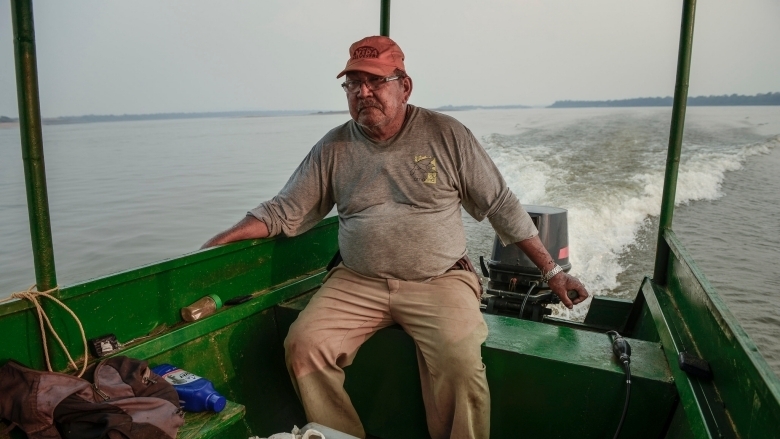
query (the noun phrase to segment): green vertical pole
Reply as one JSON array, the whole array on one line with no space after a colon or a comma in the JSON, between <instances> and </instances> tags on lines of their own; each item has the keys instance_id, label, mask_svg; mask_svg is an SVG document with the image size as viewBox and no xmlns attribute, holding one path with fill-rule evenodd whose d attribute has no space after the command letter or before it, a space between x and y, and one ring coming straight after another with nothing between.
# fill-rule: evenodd
<instances>
[{"instance_id":1,"label":"green vertical pole","mask_svg":"<svg viewBox=\"0 0 780 439\"><path fill-rule=\"evenodd\" d=\"M380 35L383 36L389 37L390 33L390 0L381 0L380 28Z\"/></svg>"},{"instance_id":2,"label":"green vertical pole","mask_svg":"<svg viewBox=\"0 0 780 439\"><path fill-rule=\"evenodd\" d=\"M669 142L660 217L655 266L653 279L657 284L666 285L670 249L664 237L666 231L671 230L675 201L677 180L682 142L687 101L693 37L696 0L685 0L683 6L682 20L678 56L677 72Z\"/></svg>"},{"instance_id":3,"label":"green vertical pole","mask_svg":"<svg viewBox=\"0 0 780 439\"><path fill-rule=\"evenodd\" d=\"M11 0L18 100L22 153L26 186L29 218L37 287L39 291L49 290L57 285L55 269L45 173L38 84L32 0Z\"/></svg>"}]
</instances>

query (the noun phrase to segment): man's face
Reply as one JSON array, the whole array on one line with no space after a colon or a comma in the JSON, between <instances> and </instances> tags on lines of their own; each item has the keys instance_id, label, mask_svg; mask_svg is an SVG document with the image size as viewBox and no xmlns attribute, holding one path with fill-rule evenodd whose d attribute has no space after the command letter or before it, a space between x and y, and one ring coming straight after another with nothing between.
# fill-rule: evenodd
<instances>
[{"instance_id":1,"label":"man's face","mask_svg":"<svg viewBox=\"0 0 780 439\"><path fill-rule=\"evenodd\" d=\"M355 93L347 93L348 105L351 116L357 123L371 131L380 130L385 127L397 124L399 120L403 123L405 106L411 92L411 79L406 77L400 79L383 83L375 90L370 90L365 83L361 84L360 89ZM364 81L378 76L363 72L356 71L347 73L347 80L360 80Z\"/></svg>"}]
</instances>

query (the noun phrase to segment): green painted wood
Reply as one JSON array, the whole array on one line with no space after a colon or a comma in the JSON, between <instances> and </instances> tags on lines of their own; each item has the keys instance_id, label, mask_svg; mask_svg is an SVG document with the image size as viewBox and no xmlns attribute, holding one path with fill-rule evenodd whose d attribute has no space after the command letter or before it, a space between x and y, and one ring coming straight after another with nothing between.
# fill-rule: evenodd
<instances>
[{"instance_id":1,"label":"green painted wood","mask_svg":"<svg viewBox=\"0 0 780 439\"><path fill-rule=\"evenodd\" d=\"M602 296L594 296L584 321L585 324L604 329L605 330L622 330L631 311L633 303L631 300L621 299Z\"/></svg>"},{"instance_id":2,"label":"green painted wood","mask_svg":"<svg viewBox=\"0 0 780 439\"><path fill-rule=\"evenodd\" d=\"M668 306L668 302L664 301L665 295L662 289L646 279L642 290L648 307L653 316L666 356L669 362L674 379L690 428L688 437L697 439L712 438L708 425L707 414L701 403L697 398L696 392L690 378L676 366L676 358L681 350L679 331L674 322L670 322L668 318L662 310L664 306Z\"/></svg>"},{"instance_id":3,"label":"green painted wood","mask_svg":"<svg viewBox=\"0 0 780 439\"><path fill-rule=\"evenodd\" d=\"M88 338L114 333L122 344L161 331L166 331L182 322L179 310L208 294L217 294L224 300L244 294L267 292L296 278L320 270L325 266L337 249L337 217L324 219L320 224L302 236L291 238L278 237L270 239L242 242L200 251L169 260L66 287L57 295L80 317ZM6 340L0 347L0 364L12 358L33 368L45 368L37 318L29 303L18 301L0 306L0 331ZM80 332L71 315L44 300L44 306L54 325L75 357L81 356L83 352ZM51 345L55 368L60 371L68 366L59 346ZM283 298L271 296L254 303L270 303Z\"/></svg>"},{"instance_id":4,"label":"green painted wood","mask_svg":"<svg viewBox=\"0 0 780 439\"><path fill-rule=\"evenodd\" d=\"M304 276L272 290L256 293L257 297L245 303L235 306L224 308L213 315L191 323L183 323L175 329L148 340L140 342L130 347L117 351L117 355L124 355L139 358L148 358L160 352L170 350L200 337L204 337L234 322L248 317L254 314L267 309L282 301L304 293L319 286L325 273L320 271L315 274Z\"/></svg>"},{"instance_id":5,"label":"green painted wood","mask_svg":"<svg viewBox=\"0 0 780 439\"><path fill-rule=\"evenodd\" d=\"M520 430L525 437L552 438L557 437L598 438L611 437L618 423L625 397L625 379L621 368L613 358L608 337L602 334L494 316L485 316L491 332L482 354L488 373L493 411L491 422L491 438L513 437ZM621 437L660 437L667 420L672 416L676 394L667 364L658 344L632 339L632 399Z\"/></svg>"},{"instance_id":6,"label":"green painted wood","mask_svg":"<svg viewBox=\"0 0 780 439\"><path fill-rule=\"evenodd\" d=\"M673 417L666 434L663 439L691 439L691 428L682 405L678 404Z\"/></svg>"},{"instance_id":7,"label":"green painted wood","mask_svg":"<svg viewBox=\"0 0 780 439\"><path fill-rule=\"evenodd\" d=\"M648 279L643 283L642 292L655 322L680 395L681 405L685 413L688 432L682 435L677 432L682 424L672 423L674 437L693 437L698 438L721 437L759 438L780 437L780 380L774 375L749 338L671 230L664 232L664 238L672 253L667 271L669 275L667 287L663 287ZM689 376L677 366L677 356L682 351L695 355L709 362L714 376L711 381Z\"/></svg>"},{"instance_id":8,"label":"green painted wood","mask_svg":"<svg viewBox=\"0 0 780 439\"><path fill-rule=\"evenodd\" d=\"M34 261L36 282L39 291L46 291L57 286L56 273L54 260L44 156L39 94L35 37L32 0L12 0L11 3L18 104L21 145L28 207L28 213Z\"/></svg>"},{"instance_id":9,"label":"green painted wood","mask_svg":"<svg viewBox=\"0 0 780 439\"><path fill-rule=\"evenodd\" d=\"M255 435L266 436L279 431L289 431L292 425L305 425L305 416L287 375L272 305L318 286L324 274L322 269L336 251L337 218L328 218L303 236L238 243L198 252L178 258L75 285L59 295L82 318L88 337L114 332L121 342L153 332L153 336L137 341L117 353L149 360L150 364L171 363L212 380L218 390L231 400L246 406L247 416L219 433L219 437L242 439ZM26 303L13 303L0 307L0 330L15 337L0 346L0 359L14 358L28 364L40 361L41 350L37 320ZM197 322L182 323L178 310L205 295L216 291L224 299L250 293L256 296L249 302L222 310ZM49 314L74 353L73 343L79 343L79 335L72 322L55 310ZM60 370L66 366L60 361Z\"/></svg>"},{"instance_id":10,"label":"green painted wood","mask_svg":"<svg viewBox=\"0 0 780 439\"><path fill-rule=\"evenodd\" d=\"M664 236L673 254L670 262L668 287L663 291L669 297L669 305L662 307L670 319L675 319L680 329L680 340L684 348L695 352L710 363L714 376L712 384L700 383L701 394L699 398L704 400L710 410L719 422L719 428L731 430L735 436L746 439L780 437L780 380L772 371L752 341L672 231L668 231Z\"/></svg>"},{"instance_id":11,"label":"green painted wood","mask_svg":"<svg viewBox=\"0 0 780 439\"><path fill-rule=\"evenodd\" d=\"M168 350L161 351L146 359L152 367L166 362L210 380L221 394L230 400L245 406L246 416L220 435L219 438L244 439L253 436L266 437L277 432L290 430L293 425L305 425L305 415L292 386L284 362L283 348L279 340L275 311L271 308L254 314Z\"/></svg>"},{"instance_id":12,"label":"green painted wood","mask_svg":"<svg viewBox=\"0 0 780 439\"><path fill-rule=\"evenodd\" d=\"M217 432L216 425L204 426L204 437L216 437L230 439L244 439L256 435L263 437L281 431L289 431L292 425L305 425L305 416L290 382L283 359L283 349L279 340L274 310L270 308L250 315L203 335L196 336L190 340L171 349L159 351L149 357L138 355L134 357L148 360L151 367L164 363L172 364L210 380L218 391L231 401L244 407L246 416L239 419L231 419L232 425L220 422L221 427ZM13 439L24 438L24 434L18 432L12 435Z\"/></svg>"},{"instance_id":13,"label":"green painted wood","mask_svg":"<svg viewBox=\"0 0 780 439\"><path fill-rule=\"evenodd\" d=\"M337 223L332 218L302 237L242 243L206 251L78 285L62 293L67 303L84 316L89 336L97 335L101 325L119 320L118 335L162 329L152 337L137 342L120 353L149 360L152 365L168 362L210 379L231 400L246 406L247 416L226 429L219 437L234 438L269 435L306 422L284 366L282 341L290 324L308 301L306 291L315 291L325 273L321 269L335 250ZM625 429L627 437L660 436L667 430L671 437L707 437L713 423L734 422L741 437L772 437L774 382L761 380L760 369L767 367L742 330L729 327L733 319L692 263L672 234L668 236L675 255L670 272L675 280L668 291L647 281L640 292L647 297L647 310L639 314L653 317L665 350L657 343L634 339L632 403ZM612 358L607 337L594 331L485 315L491 333L482 351L492 392L494 437L511 436L520 422L529 437L556 437L556 431L587 437L607 436L616 425L624 395L622 371ZM368 341L348 371L345 384L369 432L386 439L424 437L426 433L413 341L397 327L385 329ZM9 359L15 349L33 359L41 345L13 323L36 334L37 322L25 303L0 306L0 329L14 335L0 350ZM215 290L227 298L254 291L256 297L243 305L227 308L198 322L182 324L177 309ZM713 384L691 382L675 365L676 353L688 344L708 360L708 349L727 353L712 364L717 376ZM757 358L755 374L740 378L751 355ZM54 325L65 326L70 345L75 333L59 315ZM701 414L698 422L688 414L692 400ZM734 361L730 369L717 361ZM570 414L562 421L552 413ZM316 262L298 260L301 254ZM273 306L288 299L284 306Z\"/></svg>"},{"instance_id":14,"label":"green painted wood","mask_svg":"<svg viewBox=\"0 0 780 439\"><path fill-rule=\"evenodd\" d=\"M345 381L344 385L368 433L382 439L403 438L429 438L428 434L414 343L410 337L397 325L380 331L363 345L354 363L346 369ZM313 291L276 307L276 311L280 332L280 343L286 335L289 327L306 305L315 291Z\"/></svg>"},{"instance_id":15,"label":"green painted wood","mask_svg":"<svg viewBox=\"0 0 780 439\"><path fill-rule=\"evenodd\" d=\"M657 330L651 313L646 303L641 287L640 288L633 303L631 312L624 328L621 334L647 341L660 342L660 337Z\"/></svg>"},{"instance_id":16,"label":"green painted wood","mask_svg":"<svg viewBox=\"0 0 780 439\"><path fill-rule=\"evenodd\" d=\"M390 0L381 0L380 7L380 35L388 37L390 36Z\"/></svg>"},{"instance_id":17,"label":"green painted wood","mask_svg":"<svg viewBox=\"0 0 780 439\"><path fill-rule=\"evenodd\" d=\"M663 236L665 230L671 230L675 203L677 181L682 144L689 82L696 4L696 0L684 0L682 14L675 88L665 173L659 221L659 231L657 237L657 245L653 279L657 284L666 285L668 260L670 255L670 250Z\"/></svg>"},{"instance_id":18,"label":"green painted wood","mask_svg":"<svg viewBox=\"0 0 780 439\"><path fill-rule=\"evenodd\" d=\"M625 381L623 371L613 358L609 339L605 334L485 314L490 333L483 349L483 359L487 367L492 406L491 437L501 438L522 436L532 438L596 438L611 437L619 420L625 396ZM414 344L398 325L380 331L364 344L352 365L346 368L345 386L368 432L380 438L428 438ZM670 423L676 406L676 391L666 359L658 343L630 339L633 351L632 401L622 437L662 437L666 425ZM308 297L299 297L276 308L281 337L307 302Z\"/></svg>"},{"instance_id":19,"label":"green painted wood","mask_svg":"<svg viewBox=\"0 0 780 439\"><path fill-rule=\"evenodd\" d=\"M218 413L209 412L191 413L186 413L184 418L186 423L179 429L177 439L203 439L218 438L228 427L237 422L244 417L246 410L244 406L231 401L228 401L224 409Z\"/></svg>"}]
</instances>

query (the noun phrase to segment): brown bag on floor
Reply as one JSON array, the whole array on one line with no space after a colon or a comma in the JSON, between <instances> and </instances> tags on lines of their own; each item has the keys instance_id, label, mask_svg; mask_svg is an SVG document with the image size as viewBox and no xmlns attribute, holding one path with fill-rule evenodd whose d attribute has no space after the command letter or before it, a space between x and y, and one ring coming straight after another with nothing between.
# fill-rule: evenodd
<instances>
[{"instance_id":1,"label":"brown bag on floor","mask_svg":"<svg viewBox=\"0 0 780 439\"><path fill-rule=\"evenodd\" d=\"M30 439L175 439L179 428L184 422L178 396L173 386L150 370L146 362L122 356L105 359L85 374L85 379L59 373L33 370L11 361L0 369L0 418L8 420L22 429Z\"/></svg>"}]
</instances>

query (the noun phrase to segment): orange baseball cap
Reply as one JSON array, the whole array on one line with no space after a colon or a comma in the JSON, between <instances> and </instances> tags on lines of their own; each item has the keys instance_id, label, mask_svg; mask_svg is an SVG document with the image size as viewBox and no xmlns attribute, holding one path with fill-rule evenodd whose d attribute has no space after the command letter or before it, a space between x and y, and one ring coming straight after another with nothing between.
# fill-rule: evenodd
<instances>
[{"instance_id":1,"label":"orange baseball cap","mask_svg":"<svg viewBox=\"0 0 780 439\"><path fill-rule=\"evenodd\" d=\"M338 74L337 78L344 76L347 72L354 71L361 71L380 76L390 76L397 68L405 73L404 58L404 54L398 45L388 37L382 36L371 36L362 39L352 44L349 49L350 57L346 65L345 69Z\"/></svg>"}]
</instances>

